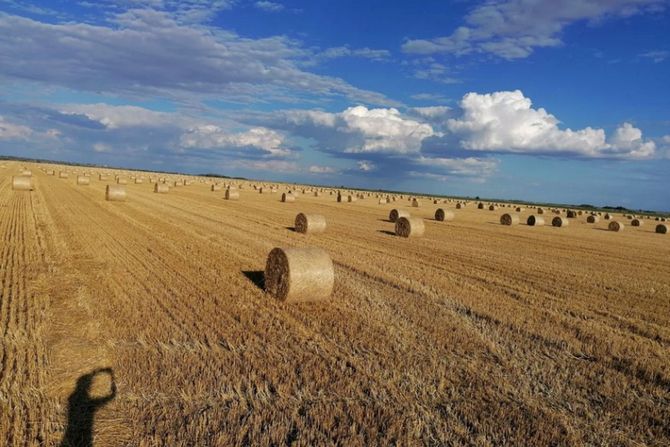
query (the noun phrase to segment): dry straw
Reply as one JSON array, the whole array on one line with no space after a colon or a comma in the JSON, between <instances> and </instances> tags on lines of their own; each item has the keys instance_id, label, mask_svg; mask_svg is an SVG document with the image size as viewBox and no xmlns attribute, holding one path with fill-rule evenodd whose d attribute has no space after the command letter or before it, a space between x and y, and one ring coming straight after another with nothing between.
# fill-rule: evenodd
<instances>
[{"instance_id":1,"label":"dry straw","mask_svg":"<svg viewBox=\"0 0 670 447\"><path fill-rule=\"evenodd\" d=\"M623 230L624 229L624 225L621 223L617 221L613 221L609 223L608 228L610 231L619 232Z\"/></svg>"},{"instance_id":2,"label":"dry straw","mask_svg":"<svg viewBox=\"0 0 670 447\"><path fill-rule=\"evenodd\" d=\"M594 215L589 215L587 218L587 223L598 223L599 221L599 217Z\"/></svg>"},{"instance_id":3,"label":"dry straw","mask_svg":"<svg viewBox=\"0 0 670 447\"><path fill-rule=\"evenodd\" d=\"M491 211L494 211L498 209L499 208L495 205L491 205L487 208Z\"/></svg>"},{"instance_id":4,"label":"dry straw","mask_svg":"<svg viewBox=\"0 0 670 447\"><path fill-rule=\"evenodd\" d=\"M293 194L289 193L283 193L281 197L281 202L295 202L295 197Z\"/></svg>"},{"instance_id":5,"label":"dry straw","mask_svg":"<svg viewBox=\"0 0 670 447\"><path fill-rule=\"evenodd\" d=\"M484 204L480 202L477 206L478 209L484 209Z\"/></svg>"},{"instance_id":6,"label":"dry straw","mask_svg":"<svg viewBox=\"0 0 670 447\"><path fill-rule=\"evenodd\" d=\"M441 208L438 208L435 213L435 220L440 221L451 221L453 220L455 216L453 212L448 210L445 210Z\"/></svg>"},{"instance_id":7,"label":"dry straw","mask_svg":"<svg viewBox=\"0 0 670 447\"><path fill-rule=\"evenodd\" d=\"M608 213L607 212L604 216L605 221L606 220L609 220L613 217Z\"/></svg>"},{"instance_id":8,"label":"dry straw","mask_svg":"<svg viewBox=\"0 0 670 447\"><path fill-rule=\"evenodd\" d=\"M644 221L636 218L631 221L631 225L634 227L639 227L643 225L644 223Z\"/></svg>"},{"instance_id":9,"label":"dry straw","mask_svg":"<svg viewBox=\"0 0 670 447\"><path fill-rule=\"evenodd\" d=\"M656 227L655 232L659 234L667 234L668 230L668 226L665 224L658 224Z\"/></svg>"},{"instance_id":10,"label":"dry straw","mask_svg":"<svg viewBox=\"0 0 670 447\"><path fill-rule=\"evenodd\" d=\"M118 179L117 177L117 184L120 185L126 185L127 183L127 179L119 177Z\"/></svg>"},{"instance_id":11,"label":"dry straw","mask_svg":"<svg viewBox=\"0 0 670 447\"><path fill-rule=\"evenodd\" d=\"M352 196L351 194L347 196L347 202L356 202L357 200L357 199L353 194Z\"/></svg>"},{"instance_id":12,"label":"dry straw","mask_svg":"<svg viewBox=\"0 0 670 447\"><path fill-rule=\"evenodd\" d=\"M159 183L155 183L154 186L154 192L157 193L168 193L169 191L169 186L166 184Z\"/></svg>"},{"instance_id":13,"label":"dry straw","mask_svg":"<svg viewBox=\"0 0 670 447\"><path fill-rule=\"evenodd\" d=\"M225 196L224 196L226 200L239 200L239 192L235 189L228 188L225 192Z\"/></svg>"},{"instance_id":14,"label":"dry straw","mask_svg":"<svg viewBox=\"0 0 670 447\"><path fill-rule=\"evenodd\" d=\"M575 218L577 217L577 213L576 212L572 210L568 210L567 213L567 217L570 218Z\"/></svg>"},{"instance_id":15,"label":"dry straw","mask_svg":"<svg viewBox=\"0 0 670 447\"><path fill-rule=\"evenodd\" d=\"M301 233L305 234L310 233L323 233L326 229L326 221L325 216L317 214L309 214L299 213L295 219L295 231Z\"/></svg>"},{"instance_id":16,"label":"dry straw","mask_svg":"<svg viewBox=\"0 0 670 447\"><path fill-rule=\"evenodd\" d=\"M106 185L106 194L105 196L107 201L125 201L127 196L125 187L117 184L118 185Z\"/></svg>"},{"instance_id":17,"label":"dry straw","mask_svg":"<svg viewBox=\"0 0 670 447\"><path fill-rule=\"evenodd\" d=\"M537 208L537 214L544 214L544 212L543 208Z\"/></svg>"},{"instance_id":18,"label":"dry straw","mask_svg":"<svg viewBox=\"0 0 670 447\"><path fill-rule=\"evenodd\" d=\"M211 190L212 192L219 191L222 189L222 186L218 184L212 184L211 186Z\"/></svg>"},{"instance_id":19,"label":"dry straw","mask_svg":"<svg viewBox=\"0 0 670 447\"><path fill-rule=\"evenodd\" d=\"M32 171L28 170L22 170L21 174L19 175L27 177L32 177Z\"/></svg>"},{"instance_id":20,"label":"dry straw","mask_svg":"<svg viewBox=\"0 0 670 447\"><path fill-rule=\"evenodd\" d=\"M12 181L12 189L18 191L33 191L32 179L30 176L20 175L18 176L13 176Z\"/></svg>"},{"instance_id":21,"label":"dry straw","mask_svg":"<svg viewBox=\"0 0 670 447\"><path fill-rule=\"evenodd\" d=\"M60 171L59 174L59 178L65 179L69 178L69 173L68 173L64 171Z\"/></svg>"},{"instance_id":22,"label":"dry straw","mask_svg":"<svg viewBox=\"0 0 670 447\"><path fill-rule=\"evenodd\" d=\"M466 206L464 205L466 204L461 203L457 203L456 205L456 209L460 209Z\"/></svg>"},{"instance_id":23,"label":"dry straw","mask_svg":"<svg viewBox=\"0 0 670 447\"><path fill-rule=\"evenodd\" d=\"M281 248L277 247L270 252L267 259L265 271L265 290L277 299L290 303L295 302L315 301L327 299L331 296L334 284L334 271L332 261L327 252L322 249L313 247L307 248Z\"/></svg>"},{"instance_id":24,"label":"dry straw","mask_svg":"<svg viewBox=\"0 0 670 447\"><path fill-rule=\"evenodd\" d=\"M502 225L506 225L508 226L513 225L517 225L518 224L520 220L518 215L517 214L513 214L505 213L500 218L500 222Z\"/></svg>"},{"instance_id":25,"label":"dry straw","mask_svg":"<svg viewBox=\"0 0 670 447\"><path fill-rule=\"evenodd\" d=\"M412 198L412 207L420 207L420 201L418 199L414 198L413 200Z\"/></svg>"},{"instance_id":26,"label":"dry straw","mask_svg":"<svg viewBox=\"0 0 670 447\"><path fill-rule=\"evenodd\" d=\"M553 218L552 222L552 226L557 227L563 227L569 225L569 220L560 216L557 216Z\"/></svg>"},{"instance_id":27,"label":"dry straw","mask_svg":"<svg viewBox=\"0 0 670 447\"><path fill-rule=\"evenodd\" d=\"M522 207L516 207L515 211L518 212L523 212L524 210L524 208Z\"/></svg>"},{"instance_id":28,"label":"dry straw","mask_svg":"<svg viewBox=\"0 0 670 447\"><path fill-rule=\"evenodd\" d=\"M400 209L392 209L389 215L389 219L391 222L395 222L401 217L410 217L410 213L408 211Z\"/></svg>"},{"instance_id":29,"label":"dry straw","mask_svg":"<svg viewBox=\"0 0 670 447\"><path fill-rule=\"evenodd\" d=\"M395 235L407 238L410 237L418 237L423 236L425 231L425 227L423 219L418 217L399 217L396 222L395 229Z\"/></svg>"},{"instance_id":30,"label":"dry straw","mask_svg":"<svg viewBox=\"0 0 670 447\"><path fill-rule=\"evenodd\" d=\"M145 181L141 178L136 178L134 182L136 184L143 184L144 182Z\"/></svg>"},{"instance_id":31,"label":"dry straw","mask_svg":"<svg viewBox=\"0 0 670 447\"><path fill-rule=\"evenodd\" d=\"M89 185L90 183L90 178L86 176L78 176L76 181L77 185Z\"/></svg>"},{"instance_id":32,"label":"dry straw","mask_svg":"<svg viewBox=\"0 0 670 447\"><path fill-rule=\"evenodd\" d=\"M527 218L527 225L532 226L544 226L545 222L544 217L532 215Z\"/></svg>"}]
</instances>

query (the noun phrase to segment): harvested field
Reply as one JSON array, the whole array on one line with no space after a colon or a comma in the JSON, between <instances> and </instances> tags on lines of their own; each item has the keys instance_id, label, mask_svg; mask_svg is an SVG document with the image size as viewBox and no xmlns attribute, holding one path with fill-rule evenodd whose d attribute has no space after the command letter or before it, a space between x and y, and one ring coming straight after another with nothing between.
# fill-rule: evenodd
<instances>
[{"instance_id":1,"label":"harvested field","mask_svg":"<svg viewBox=\"0 0 670 447\"><path fill-rule=\"evenodd\" d=\"M90 436L96 446L229 445L625 445L669 445L670 433L670 239L655 232L653 225L628 228L619 234L607 231L607 222L588 224L582 215L563 228L499 224L499 215L463 206L449 226L433 220L434 207L412 208L412 217L423 218L426 232L421 238L398 238L387 218L393 204L380 206L375 199L339 204L334 195L300 195L300 212L325 216L329 230L314 236L290 231L297 210L270 194L247 194L239 201L225 200L200 178L167 194L154 194L154 185L128 182L126 201L105 201L106 182L95 171L86 189L48 174L31 163L33 191L13 191L12 178L24 164L9 163L0 172L0 333L0 437L7 446L57 445ZM317 247L331 257L336 277L332 297L321 301L288 304L265 293L263 279L267 256L274 247ZM104 169L106 178L129 174Z\"/></svg>"}]
</instances>

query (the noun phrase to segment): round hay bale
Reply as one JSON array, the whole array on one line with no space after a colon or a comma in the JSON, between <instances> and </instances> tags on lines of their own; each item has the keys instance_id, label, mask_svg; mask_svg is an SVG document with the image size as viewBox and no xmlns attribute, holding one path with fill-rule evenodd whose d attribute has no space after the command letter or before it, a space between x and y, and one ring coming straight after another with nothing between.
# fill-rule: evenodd
<instances>
[{"instance_id":1,"label":"round hay bale","mask_svg":"<svg viewBox=\"0 0 670 447\"><path fill-rule=\"evenodd\" d=\"M105 197L107 201L125 201L127 197L126 190L124 186L116 184L118 185L106 185L106 192Z\"/></svg>"},{"instance_id":2,"label":"round hay bale","mask_svg":"<svg viewBox=\"0 0 670 447\"><path fill-rule=\"evenodd\" d=\"M513 225L517 225L519 222L519 216L516 214L504 213L500 218L500 222L502 225L506 225L508 226Z\"/></svg>"},{"instance_id":3,"label":"round hay bale","mask_svg":"<svg viewBox=\"0 0 670 447\"><path fill-rule=\"evenodd\" d=\"M79 185L89 185L90 183L90 178L86 176L77 176L76 184Z\"/></svg>"},{"instance_id":4,"label":"round hay bale","mask_svg":"<svg viewBox=\"0 0 670 447\"><path fill-rule=\"evenodd\" d=\"M28 170L22 170L20 174L20 176L31 177L32 177L32 171Z\"/></svg>"},{"instance_id":5,"label":"round hay bale","mask_svg":"<svg viewBox=\"0 0 670 447\"><path fill-rule=\"evenodd\" d=\"M317 214L309 214L299 213L295 219L295 231L301 233L305 234L310 233L321 233L325 231L326 227L326 221L325 216Z\"/></svg>"},{"instance_id":6,"label":"round hay bale","mask_svg":"<svg viewBox=\"0 0 670 447\"><path fill-rule=\"evenodd\" d=\"M644 222L643 220L636 218L631 221L631 225L634 227L638 227L643 226Z\"/></svg>"},{"instance_id":7,"label":"round hay bale","mask_svg":"<svg viewBox=\"0 0 670 447\"><path fill-rule=\"evenodd\" d=\"M537 208L537 214L544 214L544 212L543 208Z\"/></svg>"},{"instance_id":8,"label":"round hay bale","mask_svg":"<svg viewBox=\"0 0 670 447\"><path fill-rule=\"evenodd\" d=\"M459 203L456 204L456 209L461 209L467 205L464 204L459 202Z\"/></svg>"},{"instance_id":9,"label":"round hay bale","mask_svg":"<svg viewBox=\"0 0 670 447\"><path fill-rule=\"evenodd\" d=\"M441 208L438 208L435 213L435 220L440 221L451 221L453 220L455 216L453 212L448 210L445 210Z\"/></svg>"},{"instance_id":10,"label":"round hay bale","mask_svg":"<svg viewBox=\"0 0 670 447\"><path fill-rule=\"evenodd\" d=\"M498 209L498 206L494 205L491 205L487 208L491 211L494 211Z\"/></svg>"},{"instance_id":11,"label":"round hay bale","mask_svg":"<svg viewBox=\"0 0 670 447\"><path fill-rule=\"evenodd\" d=\"M53 176L55 175L55 171L53 170L47 170L46 173L48 176Z\"/></svg>"},{"instance_id":12,"label":"round hay bale","mask_svg":"<svg viewBox=\"0 0 670 447\"><path fill-rule=\"evenodd\" d=\"M136 184L142 184L144 183L144 179L140 178L136 178L134 182Z\"/></svg>"},{"instance_id":13,"label":"round hay bale","mask_svg":"<svg viewBox=\"0 0 670 447\"><path fill-rule=\"evenodd\" d=\"M293 194L289 193L283 193L281 198L281 202L295 202L295 197Z\"/></svg>"},{"instance_id":14,"label":"round hay bale","mask_svg":"<svg viewBox=\"0 0 670 447\"><path fill-rule=\"evenodd\" d=\"M65 179L69 178L69 173L64 171L60 171L59 174L59 178Z\"/></svg>"},{"instance_id":15,"label":"round hay bale","mask_svg":"<svg viewBox=\"0 0 670 447\"><path fill-rule=\"evenodd\" d=\"M126 185L128 183L127 180L127 179L119 177L118 179L117 177L117 184L120 185Z\"/></svg>"},{"instance_id":16,"label":"round hay bale","mask_svg":"<svg viewBox=\"0 0 670 447\"><path fill-rule=\"evenodd\" d=\"M418 217L400 217L396 220L395 231L395 235L407 238L410 237L418 237L423 236L425 231L425 227L423 219Z\"/></svg>"},{"instance_id":17,"label":"round hay bale","mask_svg":"<svg viewBox=\"0 0 670 447\"><path fill-rule=\"evenodd\" d=\"M347 202L356 202L357 200L357 198L353 195L348 195L347 198Z\"/></svg>"},{"instance_id":18,"label":"round hay bale","mask_svg":"<svg viewBox=\"0 0 670 447\"><path fill-rule=\"evenodd\" d=\"M606 220L610 220L611 219L611 215L608 213L607 212L604 216L605 221Z\"/></svg>"},{"instance_id":19,"label":"round hay bale","mask_svg":"<svg viewBox=\"0 0 670 447\"><path fill-rule=\"evenodd\" d=\"M527 225L530 226L544 226L545 222L544 217L532 215L527 218Z\"/></svg>"},{"instance_id":20,"label":"round hay bale","mask_svg":"<svg viewBox=\"0 0 670 447\"><path fill-rule=\"evenodd\" d=\"M599 221L599 217L594 215L589 215L586 220L588 224L589 223L598 223Z\"/></svg>"},{"instance_id":21,"label":"round hay bale","mask_svg":"<svg viewBox=\"0 0 670 447\"><path fill-rule=\"evenodd\" d=\"M420 201L418 199L414 198L413 197L411 204L412 202L412 207L420 207Z\"/></svg>"},{"instance_id":22,"label":"round hay bale","mask_svg":"<svg viewBox=\"0 0 670 447\"><path fill-rule=\"evenodd\" d=\"M624 225L621 223L617 221L613 221L609 223L608 228L609 231L619 232L623 230L624 229Z\"/></svg>"},{"instance_id":23,"label":"round hay bale","mask_svg":"<svg viewBox=\"0 0 670 447\"><path fill-rule=\"evenodd\" d=\"M480 202L477 206L478 209L484 209L484 204Z\"/></svg>"},{"instance_id":24,"label":"round hay bale","mask_svg":"<svg viewBox=\"0 0 670 447\"><path fill-rule=\"evenodd\" d=\"M228 188L225 192L225 196L224 196L226 200L239 200L239 192L235 189Z\"/></svg>"},{"instance_id":25,"label":"round hay bale","mask_svg":"<svg viewBox=\"0 0 670 447\"><path fill-rule=\"evenodd\" d=\"M577 217L577 213L576 212L572 210L568 210L567 213L567 217L570 218L575 218Z\"/></svg>"},{"instance_id":26,"label":"round hay bale","mask_svg":"<svg viewBox=\"0 0 670 447\"><path fill-rule=\"evenodd\" d=\"M569 225L569 220L560 216L557 216L552 219L552 226L557 227L563 227Z\"/></svg>"},{"instance_id":27,"label":"round hay bale","mask_svg":"<svg viewBox=\"0 0 670 447\"><path fill-rule=\"evenodd\" d=\"M159 183L155 183L154 186L154 193L168 193L169 191L169 187L167 184Z\"/></svg>"},{"instance_id":28,"label":"round hay bale","mask_svg":"<svg viewBox=\"0 0 670 447\"><path fill-rule=\"evenodd\" d=\"M33 189L32 178L29 176L20 175L18 176L12 176L12 189L16 191L32 191Z\"/></svg>"},{"instance_id":29,"label":"round hay bale","mask_svg":"<svg viewBox=\"0 0 670 447\"><path fill-rule=\"evenodd\" d=\"M524 208L522 207L516 207L515 211L518 212L523 212L524 210Z\"/></svg>"},{"instance_id":30,"label":"round hay bale","mask_svg":"<svg viewBox=\"0 0 670 447\"><path fill-rule=\"evenodd\" d=\"M668 226L665 224L658 224L656 227L655 232L659 234L667 234L668 230Z\"/></svg>"},{"instance_id":31,"label":"round hay bale","mask_svg":"<svg viewBox=\"0 0 670 447\"><path fill-rule=\"evenodd\" d=\"M391 222L395 222L401 217L410 217L410 213L408 211L400 209L392 209L389 215L389 219Z\"/></svg>"},{"instance_id":32,"label":"round hay bale","mask_svg":"<svg viewBox=\"0 0 670 447\"><path fill-rule=\"evenodd\" d=\"M277 299L286 302L299 302L323 300L327 299L331 296L334 284L334 271L332 261L327 252L322 249L313 247L307 248L283 248L277 247L270 252L267 259L265 271L265 291Z\"/></svg>"},{"instance_id":33,"label":"round hay bale","mask_svg":"<svg viewBox=\"0 0 670 447\"><path fill-rule=\"evenodd\" d=\"M387 204L388 202L388 200L384 198L380 198L378 201L378 204Z\"/></svg>"},{"instance_id":34,"label":"round hay bale","mask_svg":"<svg viewBox=\"0 0 670 447\"><path fill-rule=\"evenodd\" d=\"M211 190L212 192L219 191L222 189L222 186L218 184L212 184L211 186Z\"/></svg>"}]
</instances>

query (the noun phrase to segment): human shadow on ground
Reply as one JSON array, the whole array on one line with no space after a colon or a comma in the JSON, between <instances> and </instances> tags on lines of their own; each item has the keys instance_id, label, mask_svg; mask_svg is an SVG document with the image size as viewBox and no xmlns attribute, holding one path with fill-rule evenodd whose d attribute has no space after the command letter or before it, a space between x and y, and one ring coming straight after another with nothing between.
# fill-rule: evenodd
<instances>
[{"instance_id":1,"label":"human shadow on ground","mask_svg":"<svg viewBox=\"0 0 670 447\"><path fill-rule=\"evenodd\" d=\"M264 275L264 271L242 271L243 274L253 283L262 290L265 290L265 286L264 282L265 280Z\"/></svg>"},{"instance_id":2,"label":"human shadow on ground","mask_svg":"<svg viewBox=\"0 0 670 447\"><path fill-rule=\"evenodd\" d=\"M93 447L93 432L95 412L116 397L116 384L112 368L101 368L92 371L78 378L75 389L68 399L68 412L67 427L62 441L60 447ZM109 374L111 381L111 388L109 394L102 397L93 397L90 395L94 377L99 374Z\"/></svg>"}]
</instances>

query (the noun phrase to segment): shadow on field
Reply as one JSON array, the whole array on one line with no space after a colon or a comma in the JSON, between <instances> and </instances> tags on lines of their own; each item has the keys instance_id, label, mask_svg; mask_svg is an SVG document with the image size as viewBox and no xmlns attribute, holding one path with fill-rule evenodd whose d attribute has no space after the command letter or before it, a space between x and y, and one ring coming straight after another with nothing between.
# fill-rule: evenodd
<instances>
[{"instance_id":1,"label":"shadow on field","mask_svg":"<svg viewBox=\"0 0 670 447\"><path fill-rule=\"evenodd\" d=\"M242 271L243 274L252 282L259 288L262 290L265 290L264 279L264 271Z\"/></svg>"},{"instance_id":2,"label":"shadow on field","mask_svg":"<svg viewBox=\"0 0 670 447\"><path fill-rule=\"evenodd\" d=\"M377 230L377 232L378 232L389 235L394 236L395 236L395 232L390 231L386 230Z\"/></svg>"},{"instance_id":3,"label":"shadow on field","mask_svg":"<svg viewBox=\"0 0 670 447\"><path fill-rule=\"evenodd\" d=\"M296 232L295 227L291 226L288 226L284 228L286 228L286 229L291 231Z\"/></svg>"},{"instance_id":4,"label":"shadow on field","mask_svg":"<svg viewBox=\"0 0 670 447\"><path fill-rule=\"evenodd\" d=\"M391 220L387 219L377 219L377 220L382 222L393 223Z\"/></svg>"},{"instance_id":5,"label":"shadow on field","mask_svg":"<svg viewBox=\"0 0 670 447\"><path fill-rule=\"evenodd\" d=\"M93 447L93 429L95 412L116 397L116 384L112 368L100 368L93 371L78 378L75 389L68 399L68 414L67 427L62 441L59 447ZM109 393L101 397L95 397L91 396L91 388L95 377L100 374L108 374L110 377L111 385Z\"/></svg>"}]
</instances>

